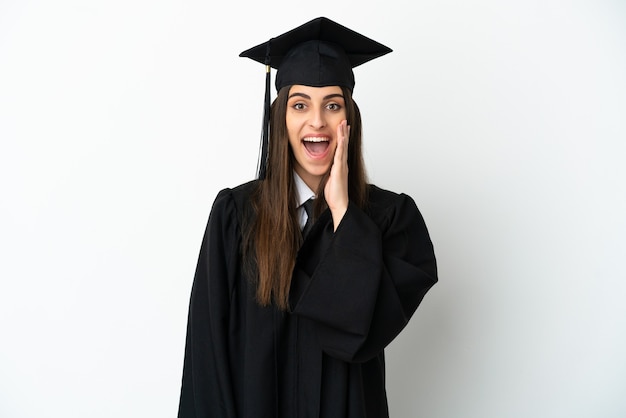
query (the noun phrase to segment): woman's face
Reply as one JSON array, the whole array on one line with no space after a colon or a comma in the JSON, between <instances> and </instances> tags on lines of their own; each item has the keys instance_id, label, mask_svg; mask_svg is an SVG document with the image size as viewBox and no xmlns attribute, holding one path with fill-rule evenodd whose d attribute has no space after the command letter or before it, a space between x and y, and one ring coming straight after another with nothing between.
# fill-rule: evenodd
<instances>
[{"instance_id":1,"label":"woman's face","mask_svg":"<svg viewBox=\"0 0 626 418\"><path fill-rule=\"evenodd\" d=\"M295 157L295 171L313 191L317 190L321 179L331 168L337 144L337 129L339 124L346 119L345 102L341 88L337 86L321 87L314 87L295 85L290 88L287 105L286 122L290 146Z\"/></svg>"}]
</instances>

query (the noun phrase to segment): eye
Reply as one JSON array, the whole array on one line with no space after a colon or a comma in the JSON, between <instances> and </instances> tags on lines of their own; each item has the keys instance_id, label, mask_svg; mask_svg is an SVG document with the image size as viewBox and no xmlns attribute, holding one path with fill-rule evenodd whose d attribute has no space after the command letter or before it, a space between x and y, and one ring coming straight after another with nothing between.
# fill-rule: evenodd
<instances>
[{"instance_id":1,"label":"eye","mask_svg":"<svg viewBox=\"0 0 626 418\"><path fill-rule=\"evenodd\" d=\"M329 103L327 106L328 109L332 111L337 111L341 110L342 106L340 104L336 103Z\"/></svg>"},{"instance_id":2,"label":"eye","mask_svg":"<svg viewBox=\"0 0 626 418\"><path fill-rule=\"evenodd\" d=\"M301 102L297 102L292 105L293 110L294 109L300 111L305 109L306 107L307 106L303 103Z\"/></svg>"}]
</instances>

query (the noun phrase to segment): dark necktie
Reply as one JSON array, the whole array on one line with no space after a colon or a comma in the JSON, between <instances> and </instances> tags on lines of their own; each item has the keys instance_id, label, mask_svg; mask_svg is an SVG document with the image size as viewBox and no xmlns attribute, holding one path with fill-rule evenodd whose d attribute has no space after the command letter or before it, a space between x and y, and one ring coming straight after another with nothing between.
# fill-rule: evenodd
<instances>
[{"instance_id":1,"label":"dark necktie","mask_svg":"<svg viewBox=\"0 0 626 418\"><path fill-rule=\"evenodd\" d=\"M307 219L302 231L302 235L305 239L312 226L314 222L313 219L313 198L309 198L303 205L305 211L306 211L307 215Z\"/></svg>"}]
</instances>

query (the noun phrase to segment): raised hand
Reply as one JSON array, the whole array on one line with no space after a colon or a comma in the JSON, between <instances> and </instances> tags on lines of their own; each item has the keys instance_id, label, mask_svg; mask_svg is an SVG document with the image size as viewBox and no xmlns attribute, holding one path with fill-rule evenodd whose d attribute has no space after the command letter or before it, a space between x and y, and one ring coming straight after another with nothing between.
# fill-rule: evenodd
<instances>
[{"instance_id":1,"label":"raised hand","mask_svg":"<svg viewBox=\"0 0 626 418\"><path fill-rule=\"evenodd\" d=\"M348 165L347 160L350 128L347 124L346 119L337 126L337 145L334 156L333 163L331 167L329 177L324 189L324 195L328 206L331 212L333 220L334 228L336 230L344 215L347 210L349 201L348 192Z\"/></svg>"}]
</instances>

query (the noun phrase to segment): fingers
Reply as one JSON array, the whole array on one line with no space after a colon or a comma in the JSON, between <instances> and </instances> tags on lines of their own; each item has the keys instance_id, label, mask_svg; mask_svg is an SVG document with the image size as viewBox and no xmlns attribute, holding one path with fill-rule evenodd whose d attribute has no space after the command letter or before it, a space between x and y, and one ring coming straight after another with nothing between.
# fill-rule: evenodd
<instances>
[{"instance_id":1,"label":"fingers","mask_svg":"<svg viewBox=\"0 0 626 418\"><path fill-rule=\"evenodd\" d=\"M337 145L335 151L333 162L328 180L325 186L324 195L333 219L334 229L336 230L347 210L349 201L348 190L348 149L350 128L345 119L337 126Z\"/></svg>"},{"instance_id":2,"label":"fingers","mask_svg":"<svg viewBox=\"0 0 626 418\"><path fill-rule=\"evenodd\" d=\"M338 125L337 130L337 147L335 153L334 164L340 164L342 163L347 164L348 146L349 140L350 126L347 125L347 121L345 120Z\"/></svg>"}]
</instances>

